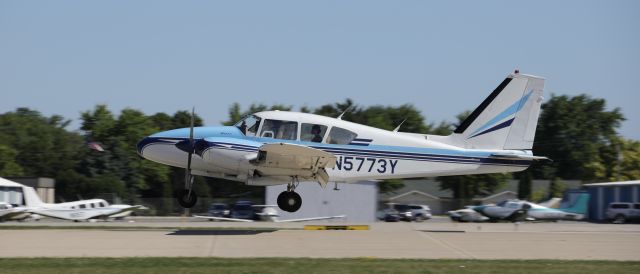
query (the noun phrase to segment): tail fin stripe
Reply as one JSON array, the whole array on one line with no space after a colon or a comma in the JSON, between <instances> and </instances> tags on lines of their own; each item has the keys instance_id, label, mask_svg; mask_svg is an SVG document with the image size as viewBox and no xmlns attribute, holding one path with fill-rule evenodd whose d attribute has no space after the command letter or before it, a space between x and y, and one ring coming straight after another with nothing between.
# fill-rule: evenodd
<instances>
[{"instance_id":1,"label":"tail fin stripe","mask_svg":"<svg viewBox=\"0 0 640 274\"><path fill-rule=\"evenodd\" d=\"M491 128L479 133L472 136L467 139L469 139L497 130L504 128L509 127L514 120L516 118L512 118L508 120Z\"/></svg>"},{"instance_id":2,"label":"tail fin stripe","mask_svg":"<svg viewBox=\"0 0 640 274\"><path fill-rule=\"evenodd\" d=\"M508 77L482 102L480 106L478 106L453 132L460 134L464 132L475 120L485 109L502 91L507 85L511 82L512 78Z\"/></svg>"},{"instance_id":3,"label":"tail fin stripe","mask_svg":"<svg viewBox=\"0 0 640 274\"><path fill-rule=\"evenodd\" d=\"M533 92L534 91L530 91L527 95L524 96L499 114L472 133L471 132L472 138L480 134L476 134L479 132L484 130L490 126L497 123L502 120L518 112L522 108Z\"/></svg>"}]
</instances>

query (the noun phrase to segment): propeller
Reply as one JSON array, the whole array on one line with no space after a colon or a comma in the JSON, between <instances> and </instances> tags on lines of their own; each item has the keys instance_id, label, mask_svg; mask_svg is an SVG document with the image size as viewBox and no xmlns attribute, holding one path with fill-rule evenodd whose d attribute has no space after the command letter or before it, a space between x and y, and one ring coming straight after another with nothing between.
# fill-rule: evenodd
<instances>
[{"instance_id":1,"label":"propeller","mask_svg":"<svg viewBox=\"0 0 640 274\"><path fill-rule=\"evenodd\" d=\"M187 152L187 165L185 169L185 176L184 189L181 191L176 193L176 196L180 205L185 208L191 208L196 204L197 200L197 196L193 190L194 177L191 173L192 158L195 151L196 143L194 140L194 127L195 111L195 107L192 109L190 123L189 136L189 140L183 140L175 144L176 147L181 150Z\"/></svg>"},{"instance_id":2,"label":"propeller","mask_svg":"<svg viewBox=\"0 0 640 274\"><path fill-rule=\"evenodd\" d=\"M187 198L191 196L193 180L194 180L193 176L191 174L191 167L192 157L194 150L194 140L193 136L194 130L194 117L195 107L193 107L192 110L190 122L190 129L189 136L188 151L187 166L185 172L185 188L188 189L188 194Z\"/></svg>"}]
</instances>

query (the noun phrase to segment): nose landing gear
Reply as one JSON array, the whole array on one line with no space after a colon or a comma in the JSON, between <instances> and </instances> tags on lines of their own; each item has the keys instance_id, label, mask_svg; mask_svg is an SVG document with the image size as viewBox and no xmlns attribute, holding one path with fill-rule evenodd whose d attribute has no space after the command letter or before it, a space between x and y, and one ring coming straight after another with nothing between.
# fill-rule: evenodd
<instances>
[{"instance_id":1,"label":"nose landing gear","mask_svg":"<svg viewBox=\"0 0 640 274\"><path fill-rule=\"evenodd\" d=\"M197 196L193 190L190 191L190 193L189 193L189 189L183 189L178 192L176 197L179 204L184 208L192 208L197 202Z\"/></svg>"},{"instance_id":2,"label":"nose landing gear","mask_svg":"<svg viewBox=\"0 0 640 274\"><path fill-rule=\"evenodd\" d=\"M193 185L194 177L191 175L187 173L185 181L186 181L185 185L185 189L181 190L176 193L176 197L177 199L179 204L184 208L192 208L197 202L197 195L193 189Z\"/></svg>"},{"instance_id":3,"label":"nose landing gear","mask_svg":"<svg viewBox=\"0 0 640 274\"><path fill-rule=\"evenodd\" d=\"M299 184L298 178L294 176L291 182L287 185L287 190L280 193L277 199L277 203L279 208L285 211L290 212L295 212L300 209L302 203L302 199L300 195L294 191Z\"/></svg>"}]
</instances>

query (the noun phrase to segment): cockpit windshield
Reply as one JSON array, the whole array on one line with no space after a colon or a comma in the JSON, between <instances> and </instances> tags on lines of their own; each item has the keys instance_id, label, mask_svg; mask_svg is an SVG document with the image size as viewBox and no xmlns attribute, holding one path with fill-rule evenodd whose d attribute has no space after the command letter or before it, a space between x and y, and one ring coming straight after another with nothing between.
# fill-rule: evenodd
<instances>
[{"instance_id":1,"label":"cockpit windshield","mask_svg":"<svg viewBox=\"0 0 640 274\"><path fill-rule=\"evenodd\" d=\"M257 116L253 115L249 115L244 118L235 124L236 127L240 129L241 132L247 136L256 136L257 131L259 127L261 120L261 118Z\"/></svg>"}]
</instances>

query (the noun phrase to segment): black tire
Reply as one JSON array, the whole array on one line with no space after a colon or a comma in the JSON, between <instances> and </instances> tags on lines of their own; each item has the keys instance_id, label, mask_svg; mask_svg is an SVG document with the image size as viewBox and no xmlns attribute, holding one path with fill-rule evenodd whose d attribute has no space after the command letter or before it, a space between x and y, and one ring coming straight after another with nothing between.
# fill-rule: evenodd
<instances>
[{"instance_id":1,"label":"black tire","mask_svg":"<svg viewBox=\"0 0 640 274\"><path fill-rule=\"evenodd\" d=\"M300 208L302 204L302 199L300 195L298 193L294 192L288 192L286 191L279 194L277 201L279 208L283 210L284 211L291 212L295 212L300 209Z\"/></svg>"},{"instance_id":2,"label":"black tire","mask_svg":"<svg viewBox=\"0 0 640 274\"><path fill-rule=\"evenodd\" d=\"M196 193L192 190L191 189L191 194L189 197L189 191L185 189L183 189L177 193L177 199L179 204L184 208L192 208L197 202L197 197Z\"/></svg>"},{"instance_id":3,"label":"black tire","mask_svg":"<svg viewBox=\"0 0 640 274\"><path fill-rule=\"evenodd\" d=\"M299 210L302 204L302 200L301 196L297 193L295 192L291 192L289 199L287 201L288 203L291 207L291 211L289 212L295 212Z\"/></svg>"},{"instance_id":4,"label":"black tire","mask_svg":"<svg viewBox=\"0 0 640 274\"><path fill-rule=\"evenodd\" d=\"M288 210L285 210L286 206L286 202L285 201L287 197L289 192L285 191L284 191L280 193L277 198L277 204L280 209L286 211Z\"/></svg>"}]
</instances>

